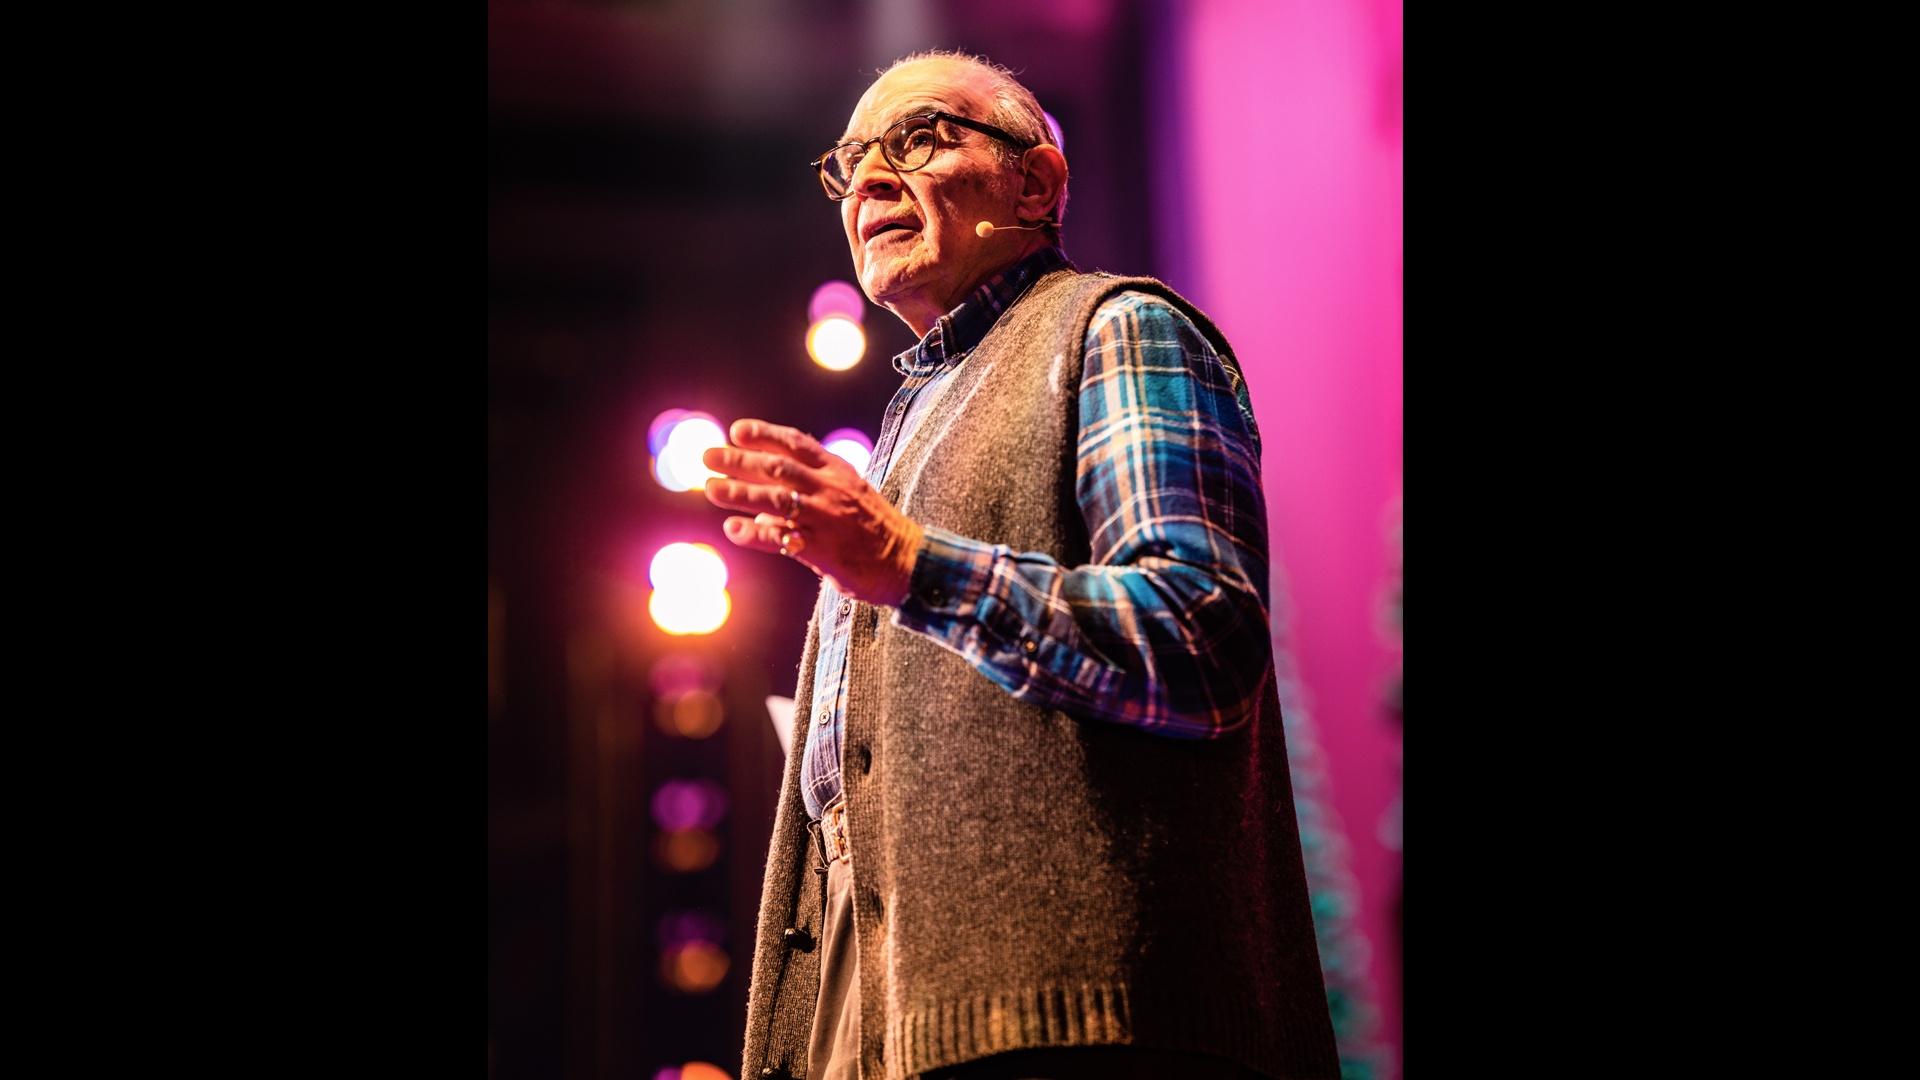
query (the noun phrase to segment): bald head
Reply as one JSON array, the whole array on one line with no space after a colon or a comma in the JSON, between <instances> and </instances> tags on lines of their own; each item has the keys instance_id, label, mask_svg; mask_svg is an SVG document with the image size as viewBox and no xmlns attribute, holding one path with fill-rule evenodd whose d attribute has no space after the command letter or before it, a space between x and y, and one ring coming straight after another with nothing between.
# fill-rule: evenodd
<instances>
[{"instance_id":1,"label":"bald head","mask_svg":"<svg viewBox=\"0 0 1920 1080\"><path fill-rule=\"evenodd\" d=\"M901 145L865 146L843 163L841 212L856 273L869 298L887 307L921 335L979 284L1036 250L1057 243L1056 216L1065 201L1066 161L1051 139L1036 101L1001 69L977 58L948 54L920 54L895 63L865 91L849 118L842 143L867 144L914 117L919 127L900 128ZM998 226L1047 226L1035 231L977 232L982 220ZM925 153L908 158L908 144Z\"/></svg>"},{"instance_id":2,"label":"bald head","mask_svg":"<svg viewBox=\"0 0 1920 1080\"><path fill-rule=\"evenodd\" d=\"M882 79L900 69L912 66L930 65L951 78L968 80L986 111L973 116L1003 129L1030 145L1052 145L1064 152L1047 115L1033 93L1020 83L1011 70L984 57L953 50L925 50L899 59L881 74ZM1053 225L1048 234L1055 243L1059 243L1068 197L1065 179L1061 182L1058 203L1051 215ZM1011 162L1018 152L1001 144L1000 151Z\"/></svg>"}]
</instances>

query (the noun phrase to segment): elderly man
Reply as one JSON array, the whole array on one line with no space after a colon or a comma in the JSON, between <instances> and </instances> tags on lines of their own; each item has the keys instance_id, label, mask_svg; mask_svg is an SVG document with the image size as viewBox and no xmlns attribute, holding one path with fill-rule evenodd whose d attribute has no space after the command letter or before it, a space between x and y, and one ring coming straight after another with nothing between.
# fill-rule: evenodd
<instances>
[{"instance_id":1,"label":"elderly man","mask_svg":"<svg viewBox=\"0 0 1920 1080\"><path fill-rule=\"evenodd\" d=\"M799 430L749 418L732 425L732 446L707 452L709 500L744 513L723 525L735 545L796 558L824 577L802 657L793 746L777 810L753 964L743 1077L1336 1077L1338 1069L1309 910L1272 667L1259 435L1228 343L1205 316L1158 280L1079 273L1058 247L1069 170L1037 101L1003 69L975 57L924 53L895 64L863 94L837 147L814 163L827 196L837 202L862 288L921 336L894 364L906 378L889 406L866 478Z\"/></svg>"}]
</instances>

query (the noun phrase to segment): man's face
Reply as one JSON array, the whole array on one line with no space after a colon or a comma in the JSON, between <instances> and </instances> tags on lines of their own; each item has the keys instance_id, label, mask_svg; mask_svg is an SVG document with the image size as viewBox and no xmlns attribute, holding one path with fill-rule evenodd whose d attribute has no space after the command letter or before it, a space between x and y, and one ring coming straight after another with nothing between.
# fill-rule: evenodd
<instances>
[{"instance_id":1,"label":"man's face","mask_svg":"<svg viewBox=\"0 0 1920 1080\"><path fill-rule=\"evenodd\" d=\"M938 131L940 148L923 168L904 174L892 169L878 144L869 148L853 177L852 195L839 204L856 274L869 298L892 309L920 333L959 302L971 288L1000 267L1015 249L1006 237L981 239L973 232L978 221L1011 224L1019 177L1000 160L995 141L983 134L943 122ZM852 114L846 133L848 140L876 138L901 119L938 110L982 121L990 116L991 92L977 71L950 61L934 59L897 67L870 87Z\"/></svg>"}]
</instances>

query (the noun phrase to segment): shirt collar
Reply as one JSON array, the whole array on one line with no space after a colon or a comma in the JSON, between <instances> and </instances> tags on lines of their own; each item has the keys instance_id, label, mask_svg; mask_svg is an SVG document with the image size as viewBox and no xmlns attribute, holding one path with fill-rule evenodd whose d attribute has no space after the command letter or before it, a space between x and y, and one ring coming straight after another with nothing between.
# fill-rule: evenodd
<instances>
[{"instance_id":1,"label":"shirt collar","mask_svg":"<svg viewBox=\"0 0 1920 1080\"><path fill-rule=\"evenodd\" d=\"M1020 298L1032 283L1047 272L1069 264L1063 251L1056 245L1038 251L984 282L948 313L942 316L915 346L895 356L891 365L903 376L929 376L962 360L984 336L1001 314Z\"/></svg>"}]
</instances>

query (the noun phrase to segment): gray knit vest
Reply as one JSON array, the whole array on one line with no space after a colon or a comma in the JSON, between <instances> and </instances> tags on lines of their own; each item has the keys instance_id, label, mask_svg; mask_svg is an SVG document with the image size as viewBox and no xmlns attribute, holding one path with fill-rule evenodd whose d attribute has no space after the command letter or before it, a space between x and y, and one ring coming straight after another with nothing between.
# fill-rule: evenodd
<instances>
[{"instance_id":1,"label":"gray knit vest","mask_svg":"<svg viewBox=\"0 0 1920 1080\"><path fill-rule=\"evenodd\" d=\"M1131 1044L1230 1057L1276 1077L1336 1077L1339 1071L1310 913L1276 691L1269 677L1254 721L1220 741L1180 741L1020 703L935 642L890 625L890 610L857 603L850 646L842 776L854 870L853 903L860 971L861 1076L894 1080L1003 1051L1052 1046ZM1091 558L1075 495L1078 397L1085 333L1099 304L1126 288L1159 294L1192 318L1228 364L1237 366L1222 335L1205 316L1159 281L1062 269L1044 275L989 330L890 470L882 492L914 520L1021 551L1044 552L1070 568ZM820 978L817 942L826 879L811 871L798 751L788 756L768 859L752 971L742 1076L806 1076L808 1039ZM804 747L820 634L810 624L801 662L792 747Z\"/></svg>"}]
</instances>

